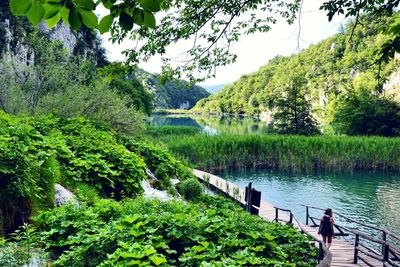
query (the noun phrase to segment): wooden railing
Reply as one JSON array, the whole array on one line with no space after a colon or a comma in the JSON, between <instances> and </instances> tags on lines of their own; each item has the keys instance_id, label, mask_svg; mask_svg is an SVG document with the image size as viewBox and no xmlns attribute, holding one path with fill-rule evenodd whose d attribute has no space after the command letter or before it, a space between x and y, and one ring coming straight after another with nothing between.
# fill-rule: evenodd
<instances>
[{"instance_id":1,"label":"wooden railing","mask_svg":"<svg viewBox=\"0 0 400 267\"><path fill-rule=\"evenodd\" d=\"M365 263L366 265L375 267L377 261L382 263L382 266L391 266L400 267L400 249L398 245L400 242L400 237L382 228L360 222L350 218L340 213L335 212L335 216L355 225L357 229L346 227L335 222L334 227L340 232L334 234L337 236L347 236L354 235L354 256L353 263L357 264L359 260ZM319 227L319 219L310 215L310 209L322 211L326 209L311 206L303 205L306 209L306 225L309 225L310 221L312 227ZM361 228L368 229L370 233L363 232L359 230ZM371 232L375 232L379 233L379 237L372 236ZM378 250L375 248L381 248ZM374 259L376 263L373 263Z\"/></svg>"},{"instance_id":2,"label":"wooden railing","mask_svg":"<svg viewBox=\"0 0 400 267\"><path fill-rule=\"evenodd\" d=\"M310 234L306 232L302 225L302 224L298 219L292 212L291 210L282 208L274 207L275 211L275 217L274 221L277 222L281 222L294 225L299 228L301 233L306 234L312 238L313 240L319 244L319 250L318 257L319 265L317 266L330 266L330 264L332 260L332 255L331 253L326 246L324 242L316 238ZM288 220L281 219L279 216L279 211L284 212L288 214Z\"/></svg>"}]
</instances>

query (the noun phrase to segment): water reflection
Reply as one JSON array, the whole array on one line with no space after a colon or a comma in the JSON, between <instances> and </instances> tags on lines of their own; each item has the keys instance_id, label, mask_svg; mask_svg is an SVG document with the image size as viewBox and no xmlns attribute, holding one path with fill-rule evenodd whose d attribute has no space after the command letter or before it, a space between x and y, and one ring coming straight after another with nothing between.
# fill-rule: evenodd
<instances>
[{"instance_id":1,"label":"water reflection","mask_svg":"<svg viewBox=\"0 0 400 267\"><path fill-rule=\"evenodd\" d=\"M336 211L348 216L355 220L374 225L378 225L400 235L400 179L399 175L355 173L351 174L326 174L304 175L296 175L266 170L244 170L242 171L230 171L220 174L224 177L244 187L251 181L256 188L262 191L263 198L272 204L284 208L289 208L303 221L305 221L305 208L300 204L304 204L321 207L329 207ZM321 216L320 212L314 212L313 216L317 217ZM346 222L347 226L355 226Z\"/></svg>"},{"instance_id":2,"label":"water reflection","mask_svg":"<svg viewBox=\"0 0 400 267\"><path fill-rule=\"evenodd\" d=\"M266 134L272 132L271 126L261 121L256 118L250 117L219 116L214 116L210 115L206 116L202 115L153 115L150 119L150 124L157 126L191 126L203 129L206 134L238 134L242 135L253 134Z\"/></svg>"}]
</instances>

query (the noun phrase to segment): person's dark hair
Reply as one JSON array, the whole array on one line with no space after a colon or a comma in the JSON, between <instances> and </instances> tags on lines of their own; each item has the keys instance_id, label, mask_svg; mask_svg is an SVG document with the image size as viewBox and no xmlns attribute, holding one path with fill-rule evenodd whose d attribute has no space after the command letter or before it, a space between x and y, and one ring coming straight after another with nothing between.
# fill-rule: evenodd
<instances>
[{"instance_id":1,"label":"person's dark hair","mask_svg":"<svg viewBox=\"0 0 400 267\"><path fill-rule=\"evenodd\" d=\"M332 213L332 209L329 208L325 210L324 214L326 215L330 215Z\"/></svg>"}]
</instances>

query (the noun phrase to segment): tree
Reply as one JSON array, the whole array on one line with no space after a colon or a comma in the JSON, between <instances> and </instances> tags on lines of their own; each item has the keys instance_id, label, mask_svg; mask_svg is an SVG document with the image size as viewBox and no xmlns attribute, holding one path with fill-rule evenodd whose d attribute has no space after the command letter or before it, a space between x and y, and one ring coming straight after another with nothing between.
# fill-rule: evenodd
<instances>
[{"instance_id":1,"label":"tree","mask_svg":"<svg viewBox=\"0 0 400 267\"><path fill-rule=\"evenodd\" d=\"M275 99L275 107L276 111L274 115L275 125L279 133L288 134L314 135L319 133L316 123L311 114L311 106L309 101L307 100L303 89L307 80L301 77L295 77L290 80L289 87L281 91L281 96Z\"/></svg>"},{"instance_id":2,"label":"tree","mask_svg":"<svg viewBox=\"0 0 400 267\"><path fill-rule=\"evenodd\" d=\"M230 50L231 45L243 35L259 32L267 32L278 19L283 18L289 23L293 23L301 10L302 0L232 0L228 1L214 0L174 0L170 1L156 0L125 0L121 1L109 0L10 0L10 6L14 15L27 16L33 25L37 25L44 19L50 28L62 20L76 30L84 25L92 29L96 28L102 33L111 31L113 41L120 42L126 38L141 41L138 46L125 52L128 57L128 63L134 63L148 59L156 54L163 56L163 72L169 76L179 76L183 70L191 80L196 79L195 73L202 73L204 77L214 76L214 67L229 64L235 61L236 57ZM355 28L358 24L358 18L363 14L379 17L393 13L399 5L400 0L325 0L320 8L326 12L329 20L338 14L345 14L346 17L355 16ZM171 67L171 58L167 58L167 47L172 43L189 39L193 39L193 45L188 51L183 64L175 68ZM400 36L399 32L400 20L389 27L385 27L385 30L392 33L392 38L382 45L379 61L386 60L392 57L395 51L400 51ZM96 17L95 12L102 5L110 12L100 20ZM164 10L157 26L155 14L162 10Z\"/></svg>"},{"instance_id":3,"label":"tree","mask_svg":"<svg viewBox=\"0 0 400 267\"><path fill-rule=\"evenodd\" d=\"M360 90L352 90L343 95L336 105L332 124L337 132L350 135L371 135L394 136L400 136L400 107L399 103L389 99L372 94L370 90L362 89Z\"/></svg>"}]
</instances>

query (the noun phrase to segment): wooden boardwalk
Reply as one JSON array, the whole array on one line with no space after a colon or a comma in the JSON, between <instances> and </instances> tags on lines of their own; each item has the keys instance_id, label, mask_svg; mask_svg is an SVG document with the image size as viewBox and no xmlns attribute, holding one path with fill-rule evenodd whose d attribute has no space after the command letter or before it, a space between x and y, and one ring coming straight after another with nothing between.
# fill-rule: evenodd
<instances>
[{"instance_id":1,"label":"wooden boardwalk","mask_svg":"<svg viewBox=\"0 0 400 267\"><path fill-rule=\"evenodd\" d=\"M238 186L222 178L199 170L192 170L197 178L207 183L216 188L220 191L234 198L243 205L245 205L245 191ZM359 264L353 264L354 252L354 245L343 239L334 239L330 251L332 255L331 267L369 266L359 260ZM276 216L275 214L276 210L272 205L265 201L261 200L259 216L269 221L274 221ZM313 236L317 239L321 239L317 232L317 228L302 224L301 227L305 232ZM280 213L278 218L288 221L289 219L289 215L284 213ZM383 266L381 262L371 259L367 259L375 266Z\"/></svg>"}]
</instances>

